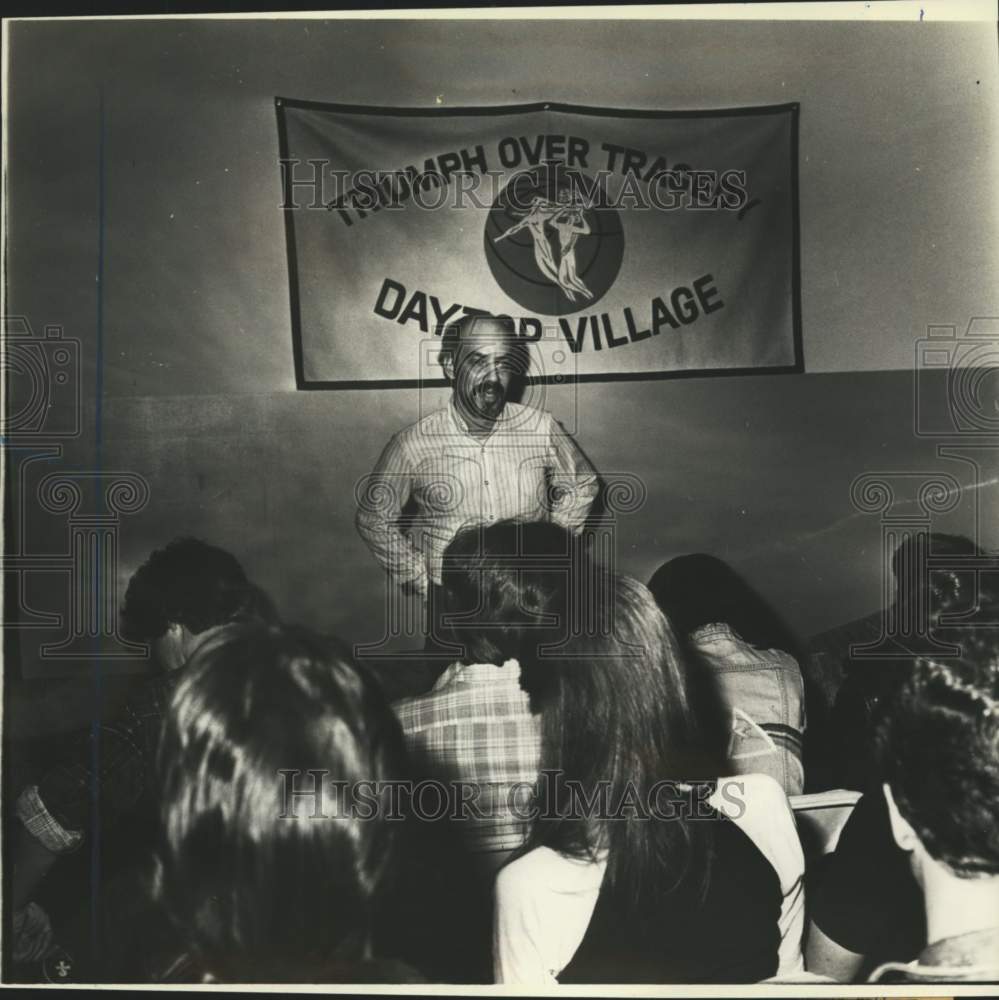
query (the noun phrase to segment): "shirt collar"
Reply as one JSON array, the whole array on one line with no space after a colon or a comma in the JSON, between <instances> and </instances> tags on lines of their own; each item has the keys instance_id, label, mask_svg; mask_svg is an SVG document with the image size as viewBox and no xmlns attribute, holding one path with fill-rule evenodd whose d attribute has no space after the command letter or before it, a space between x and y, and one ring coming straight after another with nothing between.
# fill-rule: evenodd
<instances>
[{"instance_id":1,"label":"shirt collar","mask_svg":"<svg viewBox=\"0 0 999 1000\"><path fill-rule=\"evenodd\" d=\"M488 685L510 687L519 687L521 669L518 661L513 658L507 660L500 666L491 663L483 664L465 664L459 661L447 668L432 688L436 691L458 684Z\"/></svg>"},{"instance_id":2,"label":"shirt collar","mask_svg":"<svg viewBox=\"0 0 999 1000\"><path fill-rule=\"evenodd\" d=\"M692 642L708 641L720 639L725 639L736 642L742 641L740 636L727 623L715 622L698 627L689 635Z\"/></svg>"},{"instance_id":3,"label":"shirt collar","mask_svg":"<svg viewBox=\"0 0 999 1000\"><path fill-rule=\"evenodd\" d=\"M481 438L472 438L466 423L457 410L452 398L447 405L445 415L455 433L476 440L478 444L490 441L497 436L531 438L539 440L546 438L550 431L550 419L545 411L532 405L508 401L494 423L493 428L489 436Z\"/></svg>"},{"instance_id":4,"label":"shirt collar","mask_svg":"<svg viewBox=\"0 0 999 1000\"><path fill-rule=\"evenodd\" d=\"M471 436L469 428L467 423L458 410L453 399L449 400L447 407L448 412L453 425L457 431L463 435ZM501 412L494 421L490 436L503 425L504 425L510 420L510 404L508 401Z\"/></svg>"},{"instance_id":5,"label":"shirt collar","mask_svg":"<svg viewBox=\"0 0 999 1000\"><path fill-rule=\"evenodd\" d=\"M971 967L983 965L981 955L995 956L999 955L999 928L988 928L981 930L964 933L931 943L919 956L917 969L921 966L938 966ZM990 959L987 964L991 968L995 963Z\"/></svg>"}]
</instances>

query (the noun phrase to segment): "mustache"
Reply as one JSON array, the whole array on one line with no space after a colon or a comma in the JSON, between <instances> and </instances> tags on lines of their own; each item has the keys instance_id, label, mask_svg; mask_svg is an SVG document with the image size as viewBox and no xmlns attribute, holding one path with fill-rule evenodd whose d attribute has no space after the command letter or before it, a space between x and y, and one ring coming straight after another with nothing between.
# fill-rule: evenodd
<instances>
[{"instance_id":1,"label":"mustache","mask_svg":"<svg viewBox=\"0 0 999 1000\"><path fill-rule=\"evenodd\" d=\"M481 392L490 390L498 394L503 394L505 390L504 389L502 383L495 381L489 380L481 383L476 387L475 392Z\"/></svg>"}]
</instances>

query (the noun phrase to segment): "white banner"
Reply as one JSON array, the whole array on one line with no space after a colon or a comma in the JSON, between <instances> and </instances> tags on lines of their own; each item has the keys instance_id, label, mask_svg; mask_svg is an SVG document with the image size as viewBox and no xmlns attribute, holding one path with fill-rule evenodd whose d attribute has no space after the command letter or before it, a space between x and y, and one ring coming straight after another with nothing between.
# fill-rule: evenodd
<instances>
[{"instance_id":1,"label":"white banner","mask_svg":"<svg viewBox=\"0 0 999 1000\"><path fill-rule=\"evenodd\" d=\"M300 388L410 386L440 379L434 344L444 325L472 311L514 316L523 337L536 342L534 378L585 381L691 375L801 371L797 196L797 105L688 112L611 111L558 105L437 110L351 107L277 99L297 380Z\"/></svg>"}]
</instances>

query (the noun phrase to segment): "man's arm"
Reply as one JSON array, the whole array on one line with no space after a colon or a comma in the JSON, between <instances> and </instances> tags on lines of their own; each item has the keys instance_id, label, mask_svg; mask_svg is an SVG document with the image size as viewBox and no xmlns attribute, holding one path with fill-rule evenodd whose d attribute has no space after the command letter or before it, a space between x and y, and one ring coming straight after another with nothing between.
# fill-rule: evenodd
<instances>
[{"instance_id":1,"label":"man's arm","mask_svg":"<svg viewBox=\"0 0 999 1000\"><path fill-rule=\"evenodd\" d=\"M361 484L356 494L358 506L355 522L358 531L376 559L384 568L393 582L404 589L426 594L429 580L425 559L400 529L398 522L412 487L411 472L403 446L396 435L389 441L372 472Z\"/></svg>"},{"instance_id":2,"label":"man's arm","mask_svg":"<svg viewBox=\"0 0 999 1000\"><path fill-rule=\"evenodd\" d=\"M551 485L555 498L552 507L552 520L576 534L582 529L599 490L599 482L596 472L572 437L567 434L558 421L551 418L550 451L553 457L552 481Z\"/></svg>"}]
</instances>

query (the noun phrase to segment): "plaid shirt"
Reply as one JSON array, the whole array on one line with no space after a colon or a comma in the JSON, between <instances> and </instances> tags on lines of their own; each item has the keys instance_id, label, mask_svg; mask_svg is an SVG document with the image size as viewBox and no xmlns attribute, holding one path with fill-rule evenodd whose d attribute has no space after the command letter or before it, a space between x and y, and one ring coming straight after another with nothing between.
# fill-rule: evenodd
<instances>
[{"instance_id":1,"label":"plaid shirt","mask_svg":"<svg viewBox=\"0 0 999 1000\"><path fill-rule=\"evenodd\" d=\"M597 475L574 441L548 412L512 402L506 405L489 437L482 439L471 436L452 402L392 437L360 492L356 523L360 535L396 584L410 583L425 594L430 582L440 584L442 553L461 528L511 518L530 521L551 520L576 533L581 530L598 491ZM412 499L418 512L407 532L398 524L404 507Z\"/></svg>"},{"instance_id":2,"label":"plaid shirt","mask_svg":"<svg viewBox=\"0 0 999 1000\"><path fill-rule=\"evenodd\" d=\"M53 853L64 853L78 847L88 829L96 790L102 828L108 828L134 809L155 781L157 752L162 722L172 693L182 670L147 678L128 701L121 716L97 729L95 754L94 733L90 732L70 745L61 762L45 773L38 785L26 788L17 799L16 814L30 833Z\"/></svg>"},{"instance_id":3,"label":"plaid shirt","mask_svg":"<svg viewBox=\"0 0 999 1000\"><path fill-rule=\"evenodd\" d=\"M430 693L394 704L418 777L446 783L454 817L456 806L464 800L457 828L469 849L476 852L510 850L521 846L529 830L528 808L538 775L541 742L540 717L530 714L529 699L519 685L520 667L516 660L509 660L501 667L491 664L453 664L441 676ZM459 792L457 782L468 783L469 787Z\"/></svg>"}]
</instances>

